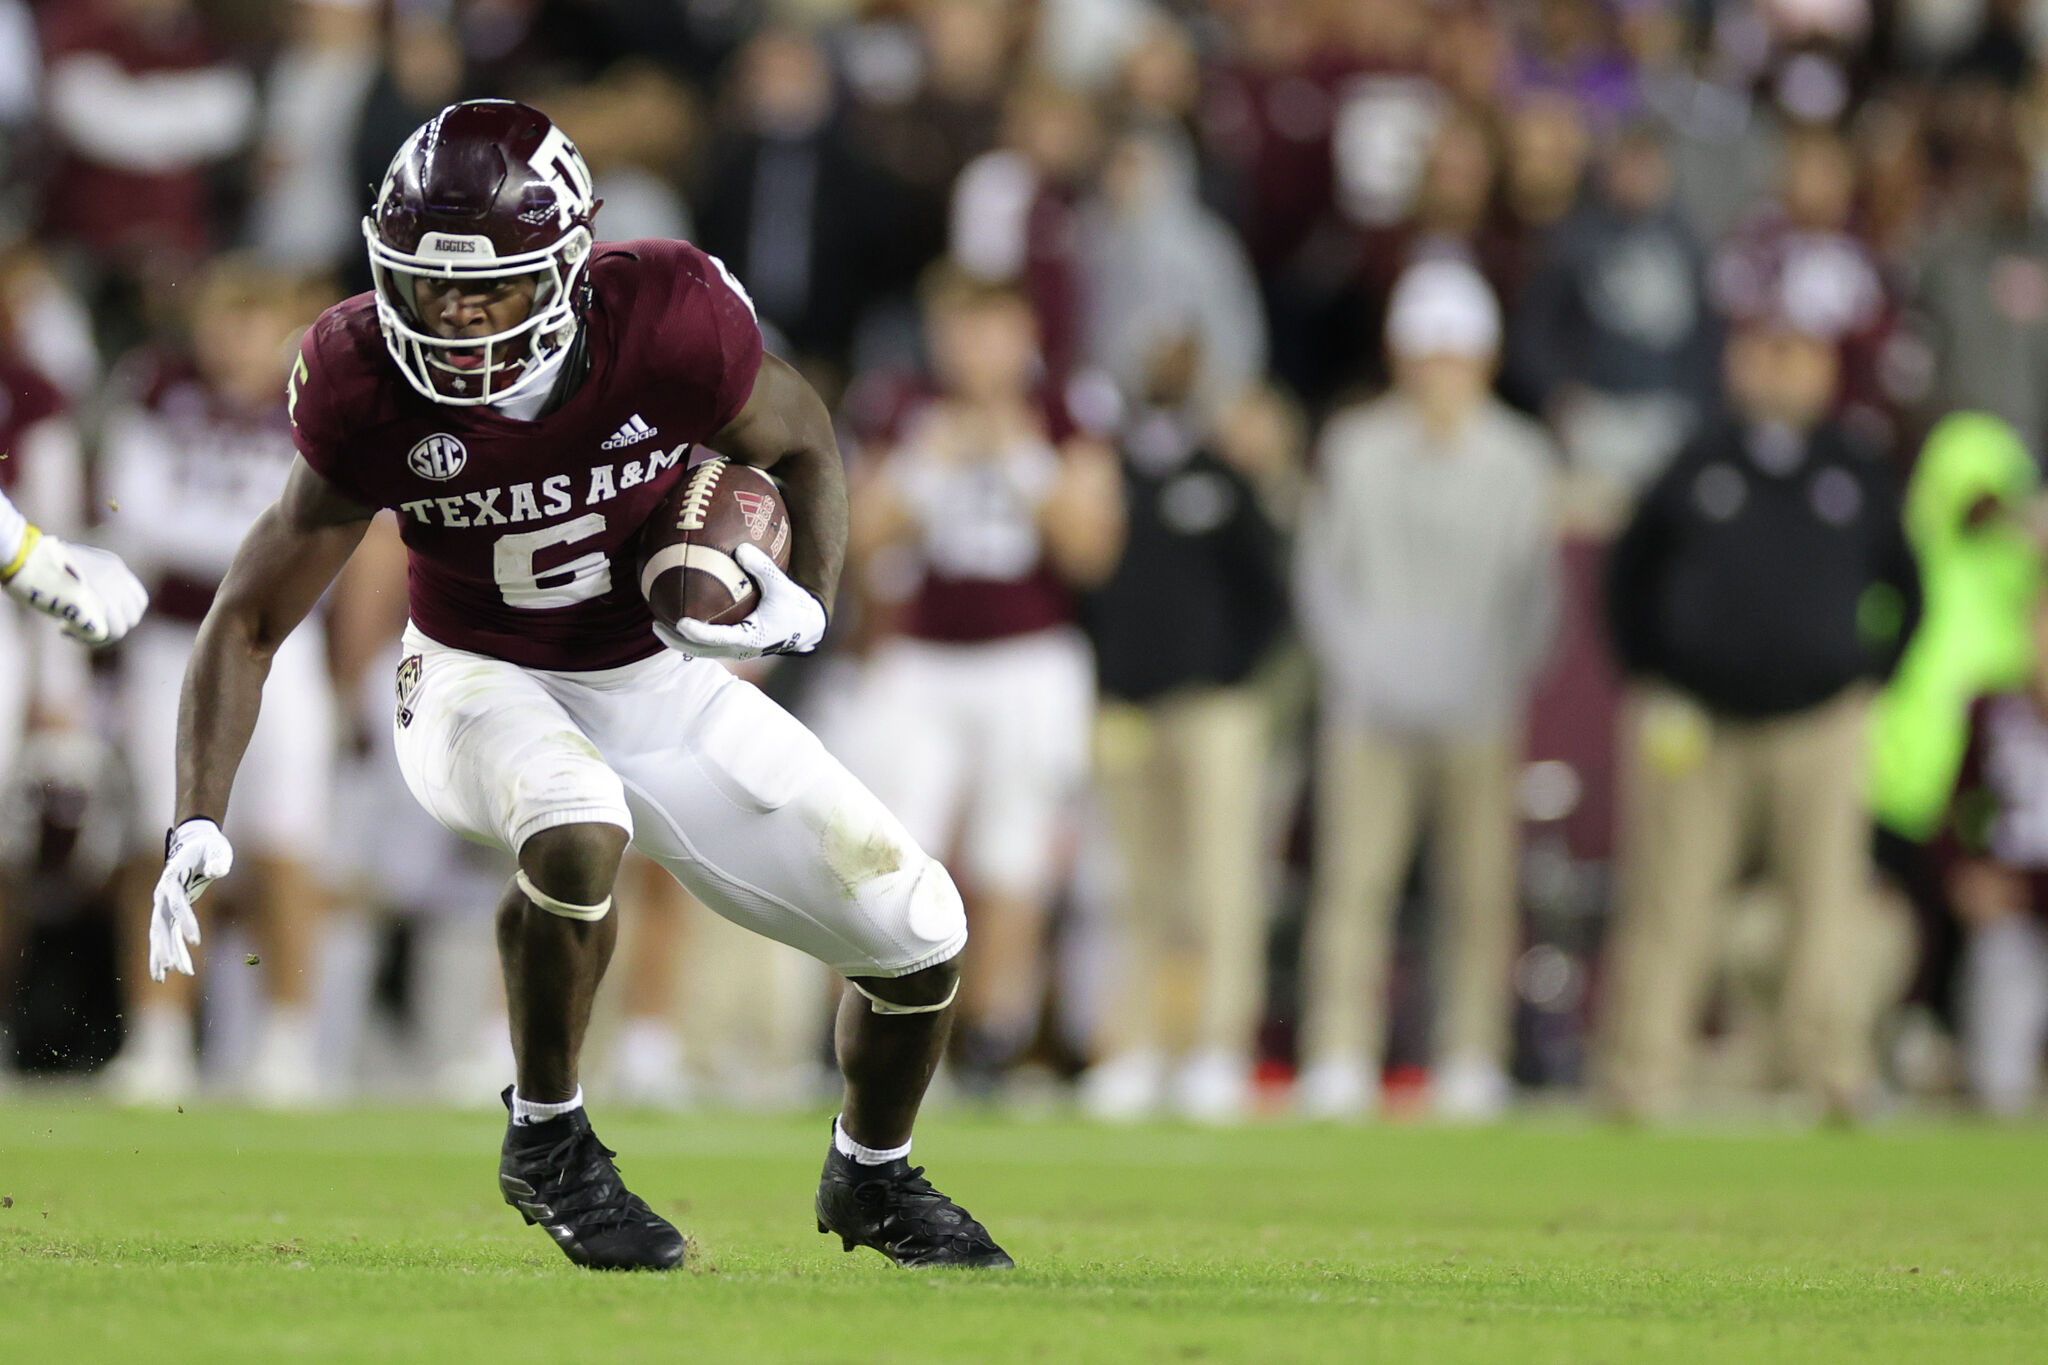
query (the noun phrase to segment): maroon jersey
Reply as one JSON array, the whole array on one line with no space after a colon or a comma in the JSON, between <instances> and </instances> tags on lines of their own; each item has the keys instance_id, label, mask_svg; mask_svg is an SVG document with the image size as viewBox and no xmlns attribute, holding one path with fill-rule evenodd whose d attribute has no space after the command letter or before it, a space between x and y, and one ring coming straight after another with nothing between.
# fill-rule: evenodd
<instances>
[{"instance_id":1,"label":"maroon jersey","mask_svg":"<svg viewBox=\"0 0 2048 1365\"><path fill-rule=\"evenodd\" d=\"M315 323L302 342L290 389L297 450L327 481L366 506L397 509L409 554L409 606L416 627L443 644L536 668L579 671L615 667L659 652L632 563L631 540L664 493L682 475L692 448L732 421L750 396L763 351L751 302L718 261L685 242L646 240L598 246L590 267L592 299L585 323L589 371L562 407L532 422L516 421L489 408L436 405L409 387L384 347L370 294L336 305Z\"/></svg>"},{"instance_id":2,"label":"maroon jersey","mask_svg":"<svg viewBox=\"0 0 2048 1365\"><path fill-rule=\"evenodd\" d=\"M19 444L20 438L27 429L39 422L63 413L67 406L61 392L38 372L4 346L0 346L0 491L12 491L19 483L22 473L22 460Z\"/></svg>"},{"instance_id":3,"label":"maroon jersey","mask_svg":"<svg viewBox=\"0 0 2048 1365\"><path fill-rule=\"evenodd\" d=\"M1027 437L967 460L942 452L931 442L928 418L909 421L904 440L890 458L895 484L917 527L915 549L925 571L900 625L905 635L948 644L981 643L1021 636L1073 621L1073 597L1047 562L1037 527L1038 509L1059 477L1060 457L1048 440Z\"/></svg>"}]
</instances>

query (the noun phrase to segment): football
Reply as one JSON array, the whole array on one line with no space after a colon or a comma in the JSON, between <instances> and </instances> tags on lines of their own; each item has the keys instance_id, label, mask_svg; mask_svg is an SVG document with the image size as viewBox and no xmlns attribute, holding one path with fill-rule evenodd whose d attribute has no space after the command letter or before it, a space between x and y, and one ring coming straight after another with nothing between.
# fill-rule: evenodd
<instances>
[{"instance_id":1,"label":"football","mask_svg":"<svg viewBox=\"0 0 2048 1365\"><path fill-rule=\"evenodd\" d=\"M749 542L757 544L785 569L790 559L791 533L785 505L776 485L764 472L715 454L694 465L658 505L641 532L638 564L640 589L655 618L670 626L685 616L711 625L739 622L752 611L758 597L757 585L733 558L733 550Z\"/></svg>"}]
</instances>

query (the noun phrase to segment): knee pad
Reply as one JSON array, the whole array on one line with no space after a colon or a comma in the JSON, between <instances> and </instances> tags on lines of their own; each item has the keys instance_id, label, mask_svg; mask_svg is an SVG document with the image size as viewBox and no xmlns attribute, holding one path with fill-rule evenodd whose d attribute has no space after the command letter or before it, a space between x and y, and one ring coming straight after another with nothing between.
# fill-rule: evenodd
<instances>
[{"instance_id":1,"label":"knee pad","mask_svg":"<svg viewBox=\"0 0 2048 1365\"><path fill-rule=\"evenodd\" d=\"M566 902L550 896L538 889L522 868L515 875L515 883L528 900L543 911L560 917L589 922L601 920L610 912L614 899L609 895L596 904L582 905Z\"/></svg>"},{"instance_id":2,"label":"knee pad","mask_svg":"<svg viewBox=\"0 0 2048 1365\"><path fill-rule=\"evenodd\" d=\"M950 1007L957 996L960 984L957 976L955 982L942 1000L936 1003L920 1005L907 1005L887 1000L866 989L857 982L849 979L848 984L868 1000L871 1012L880 1015L913 1015L940 1012Z\"/></svg>"},{"instance_id":3,"label":"knee pad","mask_svg":"<svg viewBox=\"0 0 2048 1365\"><path fill-rule=\"evenodd\" d=\"M917 938L935 944L942 944L964 935L966 930L966 914L963 900L948 871L937 859L927 857L925 865L908 893L904 927Z\"/></svg>"},{"instance_id":4,"label":"knee pad","mask_svg":"<svg viewBox=\"0 0 2048 1365\"><path fill-rule=\"evenodd\" d=\"M967 937L966 915L961 896L943 866L906 843L903 866L883 876L871 878L850 892L848 910L853 917L841 939L847 952L819 956L846 978L878 978L887 981L945 963L959 956Z\"/></svg>"}]
</instances>

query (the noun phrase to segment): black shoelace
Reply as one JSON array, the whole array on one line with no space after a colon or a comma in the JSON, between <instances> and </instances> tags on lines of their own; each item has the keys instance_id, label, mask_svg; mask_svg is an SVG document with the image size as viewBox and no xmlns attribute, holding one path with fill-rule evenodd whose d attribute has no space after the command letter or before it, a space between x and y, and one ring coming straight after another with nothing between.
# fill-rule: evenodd
<instances>
[{"instance_id":1,"label":"black shoelace","mask_svg":"<svg viewBox=\"0 0 2048 1365\"><path fill-rule=\"evenodd\" d=\"M608 1163L618 1155L596 1138L594 1132L586 1129L567 1135L548 1149L543 1157L549 1173L545 1194L558 1219L584 1229L600 1230L627 1226L644 1221L643 1214L651 1212L617 1180L615 1168L605 1167L596 1177L576 1186L570 1185L600 1159ZM585 1142L595 1148L596 1156L583 1149Z\"/></svg>"},{"instance_id":2,"label":"black shoelace","mask_svg":"<svg viewBox=\"0 0 2048 1365\"><path fill-rule=\"evenodd\" d=\"M882 1204L884 1221L891 1215L913 1226L909 1230L930 1236L975 1237L986 1235L980 1225L924 1178L924 1167L910 1167L903 1177L892 1179L872 1179L855 1186L854 1195L857 1202L868 1205ZM949 1209L956 1215L954 1222L939 1222L935 1216Z\"/></svg>"}]
</instances>

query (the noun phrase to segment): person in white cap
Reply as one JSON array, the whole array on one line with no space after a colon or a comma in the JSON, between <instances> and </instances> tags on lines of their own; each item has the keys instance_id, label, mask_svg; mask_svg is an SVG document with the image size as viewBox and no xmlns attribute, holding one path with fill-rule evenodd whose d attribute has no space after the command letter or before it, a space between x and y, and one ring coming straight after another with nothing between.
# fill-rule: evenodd
<instances>
[{"instance_id":1,"label":"person in white cap","mask_svg":"<svg viewBox=\"0 0 2048 1365\"><path fill-rule=\"evenodd\" d=\"M1305 943L1299 1110L1314 1117L1363 1116L1375 1106L1382 1058L1392 920L1420 828L1430 826L1438 858L1429 886L1434 906L1448 917L1433 1093L1438 1112L1457 1118L1491 1118L1509 1103L1510 972L1516 946L1517 776L1523 703L1554 638L1558 596L1552 489L1559 458L1545 431L1491 394L1501 337L1500 307L1485 280L1464 260L1432 259L1409 268L1390 294L1386 336L1393 386L1384 397L1332 417L1317 459L1319 489L1306 500L1296 562L1297 611L1321 677L1315 880Z\"/></svg>"}]
</instances>

